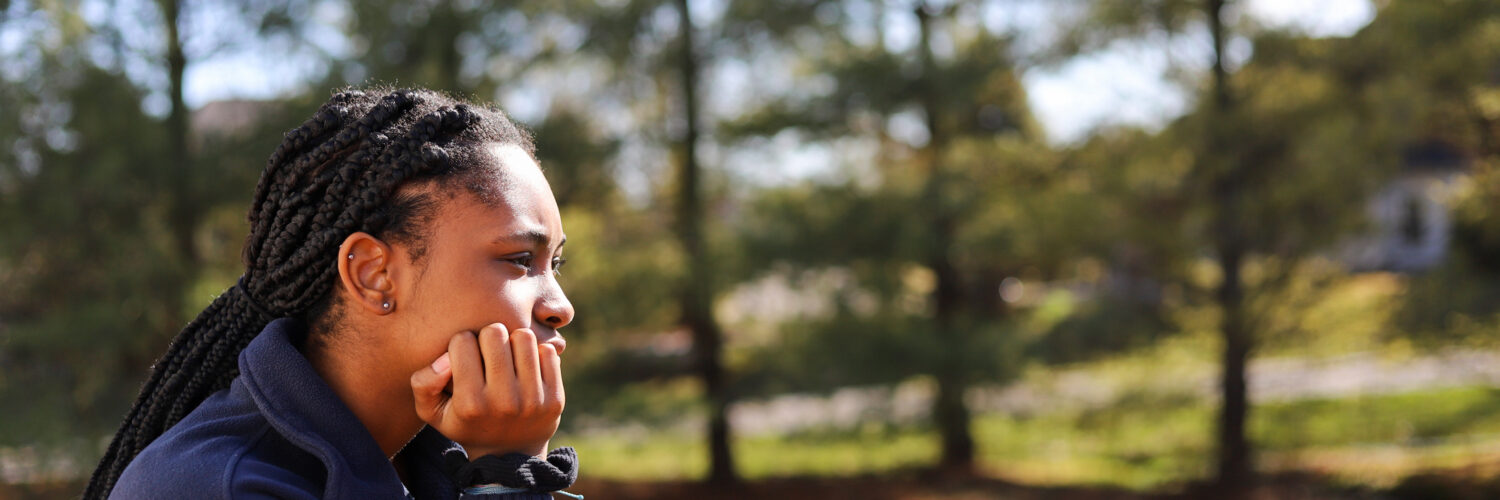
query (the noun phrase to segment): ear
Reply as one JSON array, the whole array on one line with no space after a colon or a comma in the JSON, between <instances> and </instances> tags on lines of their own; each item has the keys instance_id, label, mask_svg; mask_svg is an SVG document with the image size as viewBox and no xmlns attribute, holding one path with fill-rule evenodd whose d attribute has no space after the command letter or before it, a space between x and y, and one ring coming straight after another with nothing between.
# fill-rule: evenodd
<instances>
[{"instance_id":1,"label":"ear","mask_svg":"<svg viewBox=\"0 0 1500 500\"><path fill-rule=\"evenodd\" d=\"M392 278L393 266L395 256L390 246L372 235L362 232L355 232L347 237L340 246L337 260L341 286L348 299L374 314L381 315L387 314L394 310L395 282Z\"/></svg>"}]
</instances>

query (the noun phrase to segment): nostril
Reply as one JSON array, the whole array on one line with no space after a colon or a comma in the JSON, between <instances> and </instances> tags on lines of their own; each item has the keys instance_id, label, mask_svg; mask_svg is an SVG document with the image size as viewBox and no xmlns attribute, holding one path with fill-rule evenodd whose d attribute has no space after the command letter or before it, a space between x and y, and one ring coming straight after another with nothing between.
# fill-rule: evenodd
<instances>
[{"instance_id":1,"label":"nostril","mask_svg":"<svg viewBox=\"0 0 1500 500\"><path fill-rule=\"evenodd\" d=\"M548 324L555 325L560 324L562 321L561 317L557 316L548 316L545 320Z\"/></svg>"}]
</instances>

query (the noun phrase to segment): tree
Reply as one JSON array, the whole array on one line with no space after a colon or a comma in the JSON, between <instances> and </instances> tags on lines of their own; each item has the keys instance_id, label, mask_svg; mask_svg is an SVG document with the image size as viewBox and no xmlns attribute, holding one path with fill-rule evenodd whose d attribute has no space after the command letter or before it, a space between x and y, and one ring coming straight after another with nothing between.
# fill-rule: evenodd
<instances>
[{"instance_id":1,"label":"tree","mask_svg":"<svg viewBox=\"0 0 1500 500\"><path fill-rule=\"evenodd\" d=\"M675 323L688 330L692 338L691 371L702 382L708 405L707 439L710 453L709 481L724 484L736 482L727 411L732 399L723 358L723 333L713 316L713 302L723 282L709 238L712 229L706 184L707 173L697 149L703 140L700 91L706 58L717 40L700 38L692 5L687 1L634 0L611 5L600 5L593 2L567 2L539 12L560 12L565 24L582 29L585 34L577 48L583 59L594 58L614 77L605 94L619 93L633 122L633 134L646 139L651 147L666 146L673 169L670 200L673 235L681 261L680 268L652 276L653 281L667 275L671 281L677 316ZM593 96L591 106L608 106L609 97ZM671 367L658 367L659 373L671 375ZM541 57L541 65L554 61L549 57ZM617 357L614 362L631 362Z\"/></svg>"},{"instance_id":2,"label":"tree","mask_svg":"<svg viewBox=\"0 0 1500 500\"><path fill-rule=\"evenodd\" d=\"M164 130L138 107L142 94L118 71L93 65L82 50L93 32L79 16L62 6L21 6L18 17L0 19L0 31L29 30L46 43L28 44L11 60L19 62L19 80L6 82L0 96L6 109L3 142L15 145L0 162L0 224L6 228L0 240L0 329L6 340L0 350L8 375L0 381L0 397L20 412L1 438L8 443L42 442L70 447L82 436L100 435L115 425L138 381L132 374L149 363L151 353L173 325L182 296L172 289L157 295L139 293L158 283L174 283L178 270L166 256L172 252L153 238L163 235L152 220L162 209L139 174L163 155ZM78 453L93 454L92 442L85 441Z\"/></svg>"},{"instance_id":3,"label":"tree","mask_svg":"<svg viewBox=\"0 0 1500 500\"><path fill-rule=\"evenodd\" d=\"M1222 340L1220 392L1222 396L1217 429L1216 483L1238 491L1252 482L1253 456L1245 428L1249 409L1245 370L1257 337L1268 332L1280 289L1313 264L1343 236L1360 225L1364 197L1394 168L1402 137L1381 126L1383 113L1365 75L1372 69L1349 40L1320 40L1244 25L1243 31L1256 32L1253 57L1237 70L1230 69L1225 46L1232 37L1225 0L1198 1L1093 2L1074 34L1063 41L1064 52L1087 52L1159 30L1174 34L1203 28L1211 41L1207 74L1193 80L1198 106L1160 135L1167 147L1193 160L1178 181L1182 190L1177 225L1185 229L1183 247L1207 250L1218 272L1209 294L1218 311Z\"/></svg>"},{"instance_id":4,"label":"tree","mask_svg":"<svg viewBox=\"0 0 1500 500\"><path fill-rule=\"evenodd\" d=\"M232 44L197 31L189 34L187 18L201 19L204 11L237 13L219 20L220 27L253 25L292 4L266 1L253 8L201 2L188 11L178 2L164 1L135 6L108 2L8 3L0 17L0 33L43 43L26 43L4 58L13 62L0 95L5 110L0 140L17 148L0 158L0 218L6 228L0 246L0 330L6 339L0 354L15 375L0 380L0 398L25 411L0 439L8 443L72 445L80 462L90 462L98 452L92 438L113 430L151 362L203 298L197 284L201 273L235 267L238 251L217 252L227 238L217 217L252 188L261 161L200 162L211 139L191 129L191 110L185 104L183 78L190 64ZM144 31L164 35L156 41L126 34ZM251 40L275 30L251 29ZM222 290L222 282L208 288Z\"/></svg>"},{"instance_id":5,"label":"tree","mask_svg":"<svg viewBox=\"0 0 1500 500\"><path fill-rule=\"evenodd\" d=\"M1411 276L1395 320L1395 330L1427 347L1446 347L1456 343L1487 345L1495 340L1496 301L1500 296L1500 220L1495 209L1500 200L1500 108L1495 105L1500 89L1492 71L1497 57L1497 35L1491 27L1500 10L1490 2L1463 1L1440 5L1409 1L1394 1L1384 5L1377 17L1356 38L1368 51L1367 58L1383 61L1368 73L1374 87L1388 89L1393 110L1400 110L1404 119L1391 126L1421 147L1407 151L1413 156L1431 156L1435 149L1467 171L1467 178L1458 182L1453 207L1452 248L1438 269Z\"/></svg>"},{"instance_id":6,"label":"tree","mask_svg":"<svg viewBox=\"0 0 1500 500\"><path fill-rule=\"evenodd\" d=\"M725 484L737 481L730 441L728 412L731 396L728 390L723 358L723 335L713 315L714 276L703 233L705 207L702 201L701 172L697 151L699 136L699 59L694 34L695 30L688 0L676 0L675 6L678 16L679 38L677 42L679 82L683 131L678 143L676 185L676 233L687 261L687 270L680 292L683 324L692 332L695 363L710 402L708 433L710 456L709 482Z\"/></svg>"},{"instance_id":7,"label":"tree","mask_svg":"<svg viewBox=\"0 0 1500 500\"><path fill-rule=\"evenodd\" d=\"M809 341L837 344L851 360L798 359L839 373L830 379L892 382L914 374L930 375L937 385L932 415L941 436L943 468L961 474L972 472L976 456L965 392L980 380L1006 380L1019 372L1018 348L1008 309L996 292L1001 281L1041 262L1040 253L1018 252L1006 255L991 248L997 233L1028 235L1038 221L1009 219L1002 215L1032 197L1013 194L1047 192L1055 157L1043 144L1027 109L1007 37L973 21L974 4L933 5L924 1L905 11L879 2L747 2L730 5L731 17L795 20L771 25L770 33L787 45L817 45L822 51L796 63L812 68L811 79L831 78L831 90L808 93L796 87L728 126L729 133L748 140L792 131L836 149L839 138L872 138L879 150L873 167L858 169L845 185L801 186L763 198L745 229L749 253L766 260L753 267L767 269L789 262L799 269L845 268L854 272L860 287L875 293L876 307L860 307L860 293L836 297L837 311ZM874 17L907 16L919 29L915 46L895 49L880 38L864 39L848 30L855 12L875 12ZM916 311L909 307L911 288L897 277L917 275L924 305ZM915 119L922 135L917 139L889 124ZM951 50L943 55L934 46L940 37Z\"/></svg>"}]
</instances>

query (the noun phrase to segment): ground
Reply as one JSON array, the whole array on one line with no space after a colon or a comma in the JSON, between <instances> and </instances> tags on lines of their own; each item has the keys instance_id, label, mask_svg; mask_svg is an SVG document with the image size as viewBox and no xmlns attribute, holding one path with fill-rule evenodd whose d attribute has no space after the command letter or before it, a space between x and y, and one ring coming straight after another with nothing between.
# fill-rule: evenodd
<instances>
[{"instance_id":1,"label":"ground","mask_svg":"<svg viewBox=\"0 0 1500 500\"><path fill-rule=\"evenodd\" d=\"M1142 493L1109 488L1067 487L1035 487L984 477L943 478L920 472L897 472L889 474L847 477L785 478L760 480L727 487L680 481L644 482L598 480L582 480L568 491L596 500L639 500L714 499L737 500L765 499L786 500L817 499L906 500L1166 500L1209 498L1225 498L1222 494L1208 489L1189 487L1158 493ZM1380 492L1339 489L1310 476L1287 476L1270 479L1246 500L1359 499L1393 498ZM56 485L21 487L0 487L0 500L76 498L83 485L71 483ZM1437 477L1436 481L1447 488L1446 478Z\"/></svg>"}]
</instances>

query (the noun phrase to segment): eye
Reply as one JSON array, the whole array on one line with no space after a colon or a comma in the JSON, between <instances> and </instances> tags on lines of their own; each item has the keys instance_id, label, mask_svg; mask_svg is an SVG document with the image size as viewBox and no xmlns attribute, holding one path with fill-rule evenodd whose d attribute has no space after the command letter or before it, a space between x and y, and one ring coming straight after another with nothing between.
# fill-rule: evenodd
<instances>
[{"instance_id":1,"label":"eye","mask_svg":"<svg viewBox=\"0 0 1500 500\"><path fill-rule=\"evenodd\" d=\"M502 260L517 266L527 271L531 269L534 262L534 256L528 253L524 254L506 257L501 259Z\"/></svg>"},{"instance_id":2,"label":"eye","mask_svg":"<svg viewBox=\"0 0 1500 500\"><path fill-rule=\"evenodd\" d=\"M551 263L552 270L555 275L560 275L560 269L567 263L567 259L562 257L554 257Z\"/></svg>"}]
</instances>

